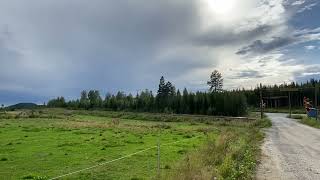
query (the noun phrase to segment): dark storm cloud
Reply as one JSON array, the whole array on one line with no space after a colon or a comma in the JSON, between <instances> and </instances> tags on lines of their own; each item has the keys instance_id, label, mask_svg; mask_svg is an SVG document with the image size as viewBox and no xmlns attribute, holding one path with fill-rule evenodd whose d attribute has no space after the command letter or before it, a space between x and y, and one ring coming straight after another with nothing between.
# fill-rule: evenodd
<instances>
[{"instance_id":1,"label":"dark storm cloud","mask_svg":"<svg viewBox=\"0 0 320 180\"><path fill-rule=\"evenodd\" d=\"M254 39L258 38L270 32L271 32L274 27L269 25L261 25L249 30L240 31L238 32L230 31L230 29L215 29L210 31L206 33L203 33L199 35L193 40L196 44L204 46L218 46L222 45L238 43L247 42Z\"/></svg>"},{"instance_id":2,"label":"dark storm cloud","mask_svg":"<svg viewBox=\"0 0 320 180\"><path fill-rule=\"evenodd\" d=\"M199 25L196 5L191 1L187 2L179 0L171 1L151 1L142 0L133 2L129 1L82 1L30 1L26 2L14 1L1 2L0 28L5 27L18 42L13 44L20 57L18 58L17 53L10 51L0 44L1 58L2 64L8 64L0 66L0 71L6 71L9 66L17 71L1 73L1 78L13 76L17 82L12 81L12 78L7 78L1 81L1 85L8 84L5 88L17 86L52 95L68 94L67 90L76 88L81 89L95 88L111 91L121 90L130 91L140 88L154 88L160 76L173 66L165 66L160 62L162 70L152 61L165 49L176 48L180 42L193 33ZM181 73L182 69L178 67L171 76ZM152 77L153 81L149 82L144 80L146 76ZM47 88L43 87L44 80L50 81ZM192 68L192 66L182 66L186 68ZM31 73L25 77L24 73ZM175 61L175 57L170 57ZM30 66L25 67L26 63Z\"/></svg>"},{"instance_id":3,"label":"dark storm cloud","mask_svg":"<svg viewBox=\"0 0 320 180\"><path fill-rule=\"evenodd\" d=\"M310 41L320 40L320 32L319 28L298 30L298 28L292 29L294 28L290 27L283 33L279 36L273 35L270 38L266 35L263 39L259 38L255 40L250 44L239 49L235 54L242 55L251 54L255 55L259 54L263 54L289 46ZM298 16L304 16L299 14L306 10L312 10L312 7L317 6L318 2L311 0L307 1L301 0L288 0L283 3L285 8L288 12L288 17L292 16L294 19ZM267 31L262 31L259 29L257 29L257 33L261 32L263 33L267 33ZM304 19L304 20L307 25L310 19ZM254 35L255 33L249 33L249 37L251 34ZM245 38L248 40L251 38Z\"/></svg>"},{"instance_id":4,"label":"dark storm cloud","mask_svg":"<svg viewBox=\"0 0 320 180\"><path fill-rule=\"evenodd\" d=\"M265 42L261 40L257 40L255 41L251 44L247 46L242 48L238 51L235 53L239 55L244 55L250 53L250 52L257 53L262 53L260 54L266 53L279 48L289 45L295 42L296 42L295 39L288 37L276 37L271 40L272 41Z\"/></svg>"},{"instance_id":5,"label":"dark storm cloud","mask_svg":"<svg viewBox=\"0 0 320 180\"><path fill-rule=\"evenodd\" d=\"M268 52L292 45L308 42L313 41L319 41L320 39L320 28L316 28L314 29L305 29L297 31L292 32L288 32L289 35L284 37L274 37L270 40L264 40L266 41L261 40L257 40L255 41L251 44L240 49L236 52L236 54L241 55L245 55L250 53L255 54L261 54L268 53Z\"/></svg>"},{"instance_id":6,"label":"dark storm cloud","mask_svg":"<svg viewBox=\"0 0 320 180\"><path fill-rule=\"evenodd\" d=\"M39 104L43 104L46 97L44 97L40 95L24 92L22 91L18 92L12 91L8 91L0 90L0 100L1 104L0 105L3 104L7 106L10 105L17 103L26 102L33 102Z\"/></svg>"},{"instance_id":7,"label":"dark storm cloud","mask_svg":"<svg viewBox=\"0 0 320 180\"><path fill-rule=\"evenodd\" d=\"M281 0L277 0L275 5L263 5L269 2L263 2L260 8L252 7L261 5L253 0L238 4L230 19L222 18L211 9L200 4L199 0L186 1L182 0L139 0L135 1L125 0L67 0L30 0L26 1L14 0L2 0L0 6L0 97L5 96L3 92L8 91L32 97L38 96L46 99L56 96L76 97L82 89L95 89L114 92L120 90L127 92L135 92L139 89L156 89L160 76L164 75L169 80L183 88L187 84L199 84L206 81L208 71L216 66L223 66L225 58L230 63L242 59L235 57L234 51L240 49L237 54L262 53L271 51L305 39L315 39L319 32L315 30L305 30L286 38L276 38L266 41L272 35L279 37L283 37L282 30L279 34L274 33L285 26L284 12L282 12ZM237 75L241 77L260 76L252 72L244 72ZM189 77L195 77L191 81ZM200 89L204 86L196 86Z\"/></svg>"},{"instance_id":8,"label":"dark storm cloud","mask_svg":"<svg viewBox=\"0 0 320 180\"><path fill-rule=\"evenodd\" d=\"M242 71L236 74L233 78L234 79L250 78L261 78L266 76L262 74L261 73L261 72L253 70L246 70Z\"/></svg>"}]
</instances>

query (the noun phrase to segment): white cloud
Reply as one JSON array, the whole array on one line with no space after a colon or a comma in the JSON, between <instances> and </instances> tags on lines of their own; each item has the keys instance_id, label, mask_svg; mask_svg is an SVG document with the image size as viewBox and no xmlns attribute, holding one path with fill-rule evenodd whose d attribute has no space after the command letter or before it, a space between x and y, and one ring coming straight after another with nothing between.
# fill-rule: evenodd
<instances>
[{"instance_id":1,"label":"white cloud","mask_svg":"<svg viewBox=\"0 0 320 180\"><path fill-rule=\"evenodd\" d=\"M306 76L315 75L320 75L320 72L310 72L312 73L307 72L306 73L302 73L302 76Z\"/></svg>"},{"instance_id":2,"label":"white cloud","mask_svg":"<svg viewBox=\"0 0 320 180\"><path fill-rule=\"evenodd\" d=\"M316 46L310 45L309 46L305 46L305 49L308 50L312 50L316 49Z\"/></svg>"},{"instance_id":3,"label":"white cloud","mask_svg":"<svg viewBox=\"0 0 320 180\"><path fill-rule=\"evenodd\" d=\"M268 85L275 84L280 84L286 82L290 82L295 81L296 77L307 70L311 66L303 64L298 61L294 59L286 59L284 54L278 53L271 53L273 54L263 55L257 56L250 59L240 59L238 65L232 66L233 68L229 69L225 74L231 77L227 82L229 84L234 86L231 88L247 88L254 87L261 83ZM254 73L247 73L252 72ZM233 85L238 84L235 86Z\"/></svg>"},{"instance_id":4,"label":"white cloud","mask_svg":"<svg viewBox=\"0 0 320 180\"><path fill-rule=\"evenodd\" d=\"M318 5L318 3L310 3L312 4L308 4L297 11L299 13L301 13L305 11L312 10L313 7Z\"/></svg>"},{"instance_id":5,"label":"white cloud","mask_svg":"<svg viewBox=\"0 0 320 180\"><path fill-rule=\"evenodd\" d=\"M301 5L305 3L305 0L298 0L294 2L293 1L292 6Z\"/></svg>"}]
</instances>

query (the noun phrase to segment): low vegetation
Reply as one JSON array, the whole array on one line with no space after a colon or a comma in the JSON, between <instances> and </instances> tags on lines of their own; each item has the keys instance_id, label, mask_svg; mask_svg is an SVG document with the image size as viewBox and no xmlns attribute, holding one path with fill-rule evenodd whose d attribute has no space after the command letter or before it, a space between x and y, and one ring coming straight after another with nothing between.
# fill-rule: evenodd
<instances>
[{"instance_id":1,"label":"low vegetation","mask_svg":"<svg viewBox=\"0 0 320 180\"><path fill-rule=\"evenodd\" d=\"M286 116L289 118L301 120L306 117L305 115L297 114L292 114L290 118L290 115Z\"/></svg>"},{"instance_id":2,"label":"low vegetation","mask_svg":"<svg viewBox=\"0 0 320 180\"><path fill-rule=\"evenodd\" d=\"M315 118L312 118L305 116L301 118L300 121L302 123L308 125L312 127L319 128L320 130L320 117L317 121Z\"/></svg>"},{"instance_id":3,"label":"low vegetation","mask_svg":"<svg viewBox=\"0 0 320 180\"><path fill-rule=\"evenodd\" d=\"M248 129L249 127L253 128L249 130L246 128L241 129L228 128L224 129L218 136L209 137L202 147L186 156L175 173L173 179L213 179L213 177L220 179L254 179L254 174L259 153L259 147L260 143L263 138L263 135L257 127L265 127L265 125L269 123L264 120L266 122L261 121L257 124L248 125Z\"/></svg>"},{"instance_id":4,"label":"low vegetation","mask_svg":"<svg viewBox=\"0 0 320 180\"><path fill-rule=\"evenodd\" d=\"M278 108L265 108L264 111L266 113L284 113L288 114L290 113L289 108L290 107L280 107ZM291 111L292 114L297 114L297 115L301 114L305 114L306 112L304 108L305 107L293 107ZM260 108L254 107L256 108L250 107L249 110L251 112L260 112Z\"/></svg>"},{"instance_id":5,"label":"low vegetation","mask_svg":"<svg viewBox=\"0 0 320 180\"><path fill-rule=\"evenodd\" d=\"M292 119L296 119L301 123L312 127L319 128L320 130L320 117L317 121L316 118L312 118L307 116L308 115L297 114L295 114L291 116ZM288 115L287 117L289 117Z\"/></svg>"},{"instance_id":6,"label":"low vegetation","mask_svg":"<svg viewBox=\"0 0 320 180\"><path fill-rule=\"evenodd\" d=\"M74 111L62 109L37 109L39 110L17 111L2 113L0 117L0 177L7 179L48 179L60 175L106 162L156 145L159 137L161 144L161 179L207 179L206 177L222 179L248 179L253 178L256 163L259 152L259 144L264 136L259 129L271 124L266 120L258 120L253 117L246 119L237 119L219 118L204 116L174 115L102 111L90 111L78 110ZM154 179L157 175L157 149L153 148L140 154L75 174L68 176L68 179Z\"/></svg>"}]
</instances>

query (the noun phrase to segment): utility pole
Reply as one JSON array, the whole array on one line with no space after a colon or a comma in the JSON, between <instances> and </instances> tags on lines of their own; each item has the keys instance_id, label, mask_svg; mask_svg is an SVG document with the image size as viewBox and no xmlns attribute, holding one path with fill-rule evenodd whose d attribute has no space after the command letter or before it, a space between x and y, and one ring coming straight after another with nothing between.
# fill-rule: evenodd
<instances>
[{"instance_id":1,"label":"utility pole","mask_svg":"<svg viewBox=\"0 0 320 180\"><path fill-rule=\"evenodd\" d=\"M260 111L261 119L263 119L263 104L262 91L262 85L260 82Z\"/></svg>"}]
</instances>

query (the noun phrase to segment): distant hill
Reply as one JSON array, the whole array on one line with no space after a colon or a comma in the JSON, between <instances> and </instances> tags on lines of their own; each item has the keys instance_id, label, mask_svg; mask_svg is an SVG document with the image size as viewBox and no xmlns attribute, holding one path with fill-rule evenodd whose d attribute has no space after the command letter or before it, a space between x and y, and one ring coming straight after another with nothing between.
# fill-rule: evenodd
<instances>
[{"instance_id":1,"label":"distant hill","mask_svg":"<svg viewBox=\"0 0 320 180\"><path fill-rule=\"evenodd\" d=\"M14 109L30 109L37 108L38 106L37 104L33 103L20 103L10 106L9 106L6 108L11 110Z\"/></svg>"}]
</instances>

